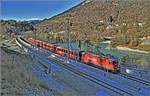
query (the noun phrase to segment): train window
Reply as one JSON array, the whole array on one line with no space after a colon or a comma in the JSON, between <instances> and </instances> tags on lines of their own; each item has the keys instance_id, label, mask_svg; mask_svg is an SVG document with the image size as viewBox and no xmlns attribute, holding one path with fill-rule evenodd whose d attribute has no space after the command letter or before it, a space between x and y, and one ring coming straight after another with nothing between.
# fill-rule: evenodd
<instances>
[{"instance_id":1,"label":"train window","mask_svg":"<svg viewBox=\"0 0 150 96\"><path fill-rule=\"evenodd\" d=\"M68 54L70 54L70 51L67 51Z\"/></svg>"}]
</instances>

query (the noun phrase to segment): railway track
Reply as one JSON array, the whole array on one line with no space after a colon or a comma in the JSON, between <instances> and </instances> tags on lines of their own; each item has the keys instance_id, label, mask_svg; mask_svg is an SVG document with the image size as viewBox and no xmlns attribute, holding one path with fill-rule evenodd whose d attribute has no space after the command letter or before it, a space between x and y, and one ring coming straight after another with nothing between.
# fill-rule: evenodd
<instances>
[{"instance_id":1,"label":"railway track","mask_svg":"<svg viewBox=\"0 0 150 96\"><path fill-rule=\"evenodd\" d=\"M57 64L59 63L58 62L62 64L58 64L61 66L69 71L74 73L89 80L99 85L109 89L110 90L124 96L124 95L133 96L133 94L131 94L131 93L124 90L111 85L111 84L105 82L96 78L97 77L92 76L81 71L77 70L74 68L72 68L74 67L67 64L61 62L56 59L52 60L54 59L50 59L52 62Z\"/></svg>"},{"instance_id":2,"label":"railway track","mask_svg":"<svg viewBox=\"0 0 150 96\"><path fill-rule=\"evenodd\" d=\"M125 78L138 82L145 85L150 86L150 82L144 80L131 76L128 75L124 73L119 73L119 75Z\"/></svg>"},{"instance_id":3,"label":"railway track","mask_svg":"<svg viewBox=\"0 0 150 96\"><path fill-rule=\"evenodd\" d=\"M117 93L117 94L125 96L123 95L127 96L125 95L129 96L133 96L133 93L131 93L126 90L124 90L115 86L113 86L107 82L104 81L96 78L96 77L90 75L84 72L77 70L72 66L63 62L64 63L60 62L60 60L52 58L51 59L49 58L51 62L58 64L59 61L60 64L59 65L66 69L67 70L76 74L79 76L83 77L89 80L90 81L95 83L108 89L112 91ZM130 78L126 76L127 75L122 74L120 74L126 78ZM32 48L28 48L30 49L33 51L36 51L31 49L34 48L30 46ZM22 45L26 46L26 48L28 47L24 44ZM20 40L19 43L22 43ZM133 80L136 78L132 79L134 78L131 79ZM139 79L138 82L140 82Z\"/></svg>"}]
</instances>

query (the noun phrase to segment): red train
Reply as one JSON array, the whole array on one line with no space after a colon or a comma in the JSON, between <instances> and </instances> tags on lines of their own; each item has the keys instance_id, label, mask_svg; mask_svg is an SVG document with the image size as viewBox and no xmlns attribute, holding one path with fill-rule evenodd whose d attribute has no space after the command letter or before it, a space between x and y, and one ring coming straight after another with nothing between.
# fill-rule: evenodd
<instances>
[{"instance_id":1,"label":"red train","mask_svg":"<svg viewBox=\"0 0 150 96\"><path fill-rule=\"evenodd\" d=\"M86 64L89 64L96 67L101 68L105 70L110 71L114 73L120 72L119 71L119 67L117 61L109 58L107 57L100 56L93 54L84 52L84 51L77 52L75 51L71 51L67 49L59 47L54 46L56 45L49 44L45 42L39 41L41 40L36 40L32 38L28 38L27 41L31 43L33 45L35 45L42 48L46 49L62 56L66 56L70 58L71 59L78 60Z\"/></svg>"}]
</instances>

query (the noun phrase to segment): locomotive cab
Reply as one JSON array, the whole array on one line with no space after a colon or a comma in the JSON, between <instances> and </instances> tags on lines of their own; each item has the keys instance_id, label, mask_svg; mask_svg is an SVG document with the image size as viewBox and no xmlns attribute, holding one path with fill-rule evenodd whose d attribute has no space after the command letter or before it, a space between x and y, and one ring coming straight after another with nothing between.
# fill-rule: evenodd
<instances>
[{"instance_id":1,"label":"locomotive cab","mask_svg":"<svg viewBox=\"0 0 150 96\"><path fill-rule=\"evenodd\" d=\"M78 55L78 60L81 61L81 57L83 53L84 55L85 51L79 51L79 55L78 53L79 57Z\"/></svg>"},{"instance_id":2,"label":"locomotive cab","mask_svg":"<svg viewBox=\"0 0 150 96\"><path fill-rule=\"evenodd\" d=\"M114 60L111 60L110 63L111 64L113 65L113 69L112 72L115 73L119 72L119 68L118 61Z\"/></svg>"}]
</instances>

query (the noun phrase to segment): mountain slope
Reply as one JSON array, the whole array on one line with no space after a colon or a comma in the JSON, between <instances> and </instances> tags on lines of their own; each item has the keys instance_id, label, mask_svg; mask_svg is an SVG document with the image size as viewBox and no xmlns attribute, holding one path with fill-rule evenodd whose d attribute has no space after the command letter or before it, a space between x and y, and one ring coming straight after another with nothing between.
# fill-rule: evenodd
<instances>
[{"instance_id":1,"label":"mountain slope","mask_svg":"<svg viewBox=\"0 0 150 96\"><path fill-rule=\"evenodd\" d=\"M26 22L24 22L18 21L18 22L14 20L0 20L0 25L1 25L0 29L1 33L0 32L0 37L8 39L10 38L12 34L16 34L19 35L27 31L31 31L34 30L33 26L30 24Z\"/></svg>"},{"instance_id":2,"label":"mountain slope","mask_svg":"<svg viewBox=\"0 0 150 96\"><path fill-rule=\"evenodd\" d=\"M71 40L74 41L82 40L83 42L87 41L92 42L96 42L103 39L104 37L109 36L120 39L120 38L124 38L125 35L128 38L131 38L131 40L129 39L127 41L129 40L129 42L125 42L126 43L132 42L131 41L132 39L137 38L142 38L150 35L149 29L150 31L150 21L150 10L149 12L150 6L150 1L146 0L138 0L140 1L134 0L126 0L128 1L121 0L117 2L112 2L112 0L101 0L103 1L98 0L94 0L90 2L85 4L81 4L81 5L76 7L53 18L45 20L37 25L36 28L39 35L38 39L39 38L45 40L49 40L49 38L60 40L66 41L68 39L65 37L69 36L67 34L68 30L70 33ZM116 41L114 41L115 43L114 44L118 45ZM52 32L56 34L52 36ZM124 43L123 41L120 44Z\"/></svg>"}]
</instances>

